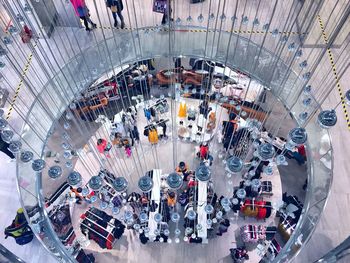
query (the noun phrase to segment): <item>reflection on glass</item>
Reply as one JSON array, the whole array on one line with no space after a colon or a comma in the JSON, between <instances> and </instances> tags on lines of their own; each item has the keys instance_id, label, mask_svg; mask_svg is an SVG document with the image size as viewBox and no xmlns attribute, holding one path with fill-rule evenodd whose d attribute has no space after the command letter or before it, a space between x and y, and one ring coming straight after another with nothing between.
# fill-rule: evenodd
<instances>
[{"instance_id":1,"label":"reflection on glass","mask_svg":"<svg viewBox=\"0 0 350 263\"><path fill-rule=\"evenodd\" d=\"M177 222L180 220L180 216L179 213L173 213L171 216L171 220L176 223Z\"/></svg>"},{"instance_id":2,"label":"reflection on glass","mask_svg":"<svg viewBox=\"0 0 350 263\"><path fill-rule=\"evenodd\" d=\"M197 19L199 23L202 23L204 20L204 16L201 14L200 14Z\"/></svg>"},{"instance_id":3,"label":"reflection on glass","mask_svg":"<svg viewBox=\"0 0 350 263\"><path fill-rule=\"evenodd\" d=\"M198 180L204 182L208 181L211 177L211 173L209 169L206 165L200 165L196 170L195 175Z\"/></svg>"},{"instance_id":4,"label":"reflection on glass","mask_svg":"<svg viewBox=\"0 0 350 263\"><path fill-rule=\"evenodd\" d=\"M226 15L223 13L220 17L221 20L224 21L226 20Z\"/></svg>"},{"instance_id":5,"label":"reflection on glass","mask_svg":"<svg viewBox=\"0 0 350 263\"><path fill-rule=\"evenodd\" d=\"M209 17L209 20L212 21L216 18L215 17L214 13L211 13Z\"/></svg>"},{"instance_id":6,"label":"reflection on glass","mask_svg":"<svg viewBox=\"0 0 350 263\"><path fill-rule=\"evenodd\" d=\"M119 214L120 210L118 207L113 207L112 212L115 216L116 215Z\"/></svg>"},{"instance_id":7,"label":"reflection on glass","mask_svg":"<svg viewBox=\"0 0 350 263\"><path fill-rule=\"evenodd\" d=\"M226 166L229 171L233 173L238 173L242 170L243 166L243 161L239 158L235 156L233 156L229 158L226 163Z\"/></svg>"},{"instance_id":8,"label":"reflection on glass","mask_svg":"<svg viewBox=\"0 0 350 263\"><path fill-rule=\"evenodd\" d=\"M162 215L160 213L156 213L154 216L154 218L155 222L160 223L162 220Z\"/></svg>"},{"instance_id":9,"label":"reflection on glass","mask_svg":"<svg viewBox=\"0 0 350 263\"><path fill-rule=\"evenodd\" d=\"M123 177L117 177L114 181L113 179L112 185L114 189L118 192L122 192L126 191L126 190L128 186L128 181Z\"/></svg>"},{"instance_id":10,"label":"reflection on glass","mask_svg":"<svg viewBox=\"0 0 350 263\"><path fill-rule=\"evenodd\" d=\"M62 168L60 166L56 165L57 166L53 166L49 168L48 172L48 176L53 179L56 179L62 175Z\"/></svg>"},{"instance_id":11,"label":"reflection on glass","mask_svg":"<svg viewBox=\"0 0 350 263\"><path fill-rule=\"evenodd\" d=\"M148 221L148 217L147 213L143 212L141 214L140 212L139 218L142 224L143 223Z\"/></svg>"},{"instance_id":12,"label":"reflection on glass","mask_svg":"<svg viewBox=\"0 0 350 263\"><path fill-rule=\"evenodd\" d=\"M298 128L293 128L289 133L288 135L289 139L292 143L296 145L300 145L304 144L307 140L307 134L305 129L300 127L296 127Z\"/></svg>"},{"instance_id":13,"label":"reflection on glass","mask_svg":"<svg viewBox=\"0 0 350 263\"><path fill-rule=\"evenodd\" d=\"M317 119L319 124L322 128L327 129L334 126L337 122L337 118L336 113L334 110L324 110L320 112Z\"/></svg>"},{"instance_id":14,"label":"reflection on glass","mask_svg":"<svg viewBox=\"0 0 350 263\"><path fill-rule=\"evenodd\" d=\"M20 160L25 163L26 163L32 160L34 156L34 154L30 151L25 151L21 152L20 156Z\"/></svg>"},{"instance_id":15,"label":"reflection on glass","mask_svg":"<svg viewBox=\"0 0 350 263\"><path fill-rule=\"evenodd\" d=\"M89 181L89 186L92 190L97 191L101 189L102 185L102 180L100 176L92 176Z\"/></svg>"},{"instance_id":16,"label":"reflection on glass","mask_svg":"<svg viewBox=\"0 0 350 263\"><path fill-rule=\"evenodd\" d=\"M18 153L22 148L22 143L19 141L14 141L12 142L11 142L9 146L9 150L14 153Z\"/></svg>"},{"instance_id":17,"label":"reflection on glass","mask_svg":"<svg viewBox=\"0 0 350 263\"><path fill-rule=\"evenodd\" d=\"M275 149L272 144L268 143L263 143L258 147L257 151L258 155L261 160L266 161L272 158L274 158L273 157L275 153Z\"/></svg>"},{"instance_id":18,"label":"reflection on glass","mask_svg":"<svg viewBox=\"0 0 350 263\"><path fill-rule=\"evenodd\" d=\"M1 133L1 139L6 142L9 143L10 143L10 142L14 135L14 132L11 130L2 130Z\"/></svg>"},{"instance_id":19,"label":"reflection on glass","mask_svg":"<svg viewBox=\"0 0 350 263\"><path fill-rule=\"evenodd\" d=\"M34 160L32 164L32 168L34 171L39 172L43 170L46 164L44 160L40 159L35 159L37 160Z\"/></svg>"},{"instance_id":20,"label":"reflection on glass","mask_svg":"<svg viewBox=\"0 0 350 263\"><path fill-rule=\"evenodd\" d=\"M298 58L302 56L303 54L302 50L300 48L296 53L296 57Z\"/></svg>"},{"instance_id":21,"label":"reflection on glass","mask_svg":"<svg viewBox=\"0 0 350 263\"><path fill-rule=\"evenodd\" d=\"M183 184L183 180L182 180L181 176L178 176L180 175L176 173L172 173L168 175L166 180L168 185L171 189L177 190L177 189L181 188L182 184Z\"/></svg>"},{"instance_id":22,"label":"reflection on glass","mask_svg":"<svg viewBox=\"0 0 350 263\"><path fill-rule=\"evenodd\" d=\"M67 178L67 183L72 186L75 187L73 186L78 186L81 182L82 181L82 177L80 173L75 171L74 171L70 173Z\"/></svg>"},{"instance_id":23,"label":"reflection on glass","mask_svg":"<svg viewBox=\"0 0 350 263\"><path fill-rule=\"evenodd\" d=\"M176 228L174 232L176 236L179 236L181 234L181 230L177 228L177 230Z\"/></svg>"},{"instance_id":24,"label":"reflection on glass","mask_svg":"<svg viewBox=\"0 0 350 263\"><path fill-rule=\"evenodd\" d=\"M248 24L249 20L247 16L244 16L242 19L242 24L244 25Z\"/></svg>"},{"instance_id":25,"label":"reflection on glass","mask_svg":"<svg viewBox=\"0 0 350 263\"><path fill-rule=\"evenodd\" d=\"M246 191L242 188L241 188L237 190L236 195L239 199L244 199L246 196Z\"/></svg>"},{"instance_id":26,"label":"reflection on glass","mask_svg":"<svg viewBox=\"0 0 350 263\"><path fill-rule=\"evenodd\" d=\"M188 210L187 217L189 220L195 220L197 215L195 211L194 210L190 210L189 212Z\"/></svg>"},{"instance_id":27,"label":"reflection on glass","mask_svg":"<svg viewBox=\"0 0 350 263\"><path fill-rule=\"evenodd\" d=\"M143 192L150 192L152 190L153 186L153 181L151 177L147 176L144 176L140 178L138 182L139 189Z\"/></svg>"},{"instance_id":28,"label":"reflection on glass","mask_svg":"<svg viewBox=\"0 0 350 263\"><path fill-rule=\"evenodd\" d=\"M7 127L8 123L5 119L1 118L0 119L0 129L5 129Z\"/></svg>"}]
</instances>

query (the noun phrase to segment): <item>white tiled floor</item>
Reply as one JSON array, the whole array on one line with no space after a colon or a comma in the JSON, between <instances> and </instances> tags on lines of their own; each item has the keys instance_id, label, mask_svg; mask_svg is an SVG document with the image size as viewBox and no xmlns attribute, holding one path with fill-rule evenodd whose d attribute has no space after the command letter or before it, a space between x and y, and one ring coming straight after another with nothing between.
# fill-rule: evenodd
<instances>
[{"instance_id":1,"label":"white tiled floor","mask_svg":"<svg viewBox=\"0 0 350 263\"><path fill-rule=\"evenodd\" d=\"M26 262L31 263L42 262L46 262L50 263L52 262L57 262L35 238L32 242L24 246L20 246L16 244L14 239L9 236L6 240L5 238L3 230L6 226L10 225L16 214L17 209L21 207L20 200L18 195L17 188L15 173L15 162L8 163L8 157L1 152L0 153L0 168L1 166L0 175L0 215L1 213L0 222L1 227L0 236L0 241L6 248Z\"/></svg>"}]
</instances>

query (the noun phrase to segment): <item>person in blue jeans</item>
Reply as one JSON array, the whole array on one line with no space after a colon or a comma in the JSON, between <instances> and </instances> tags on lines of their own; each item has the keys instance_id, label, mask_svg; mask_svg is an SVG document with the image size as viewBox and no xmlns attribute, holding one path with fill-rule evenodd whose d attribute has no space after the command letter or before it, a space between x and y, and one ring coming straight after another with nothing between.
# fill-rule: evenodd
<instances>
[{"instance_id":1,"label":"person in blue jeans","mask_svg":"<svg viewBox=\"0 0 350 263\"><path fill-rule=\"evenodd\" d=\"M76 14L84 23L84 25L87 31L88 31L92 30L89 27L89 22L92 26L92 28L97 28L97 25L91 21L89 10L86 5L85 0L70 0L74 8Z\"/></svg>"},{"instance_id":2,"label":"person in blue jeans","mask_svg":"<svg viewBox=\"0 0 350 263\"><path fill-rule=\"evenodd\" d=\"M123 16L121 12L122 12L123 8L123 4L122 0L107 0L106 3L107 7L109 7L112 13L112 14L114 21L114 27L118 28L118 27L117 14L121 22L121 29L124 29L125 25Z\"/></svg>"}]
</instances>

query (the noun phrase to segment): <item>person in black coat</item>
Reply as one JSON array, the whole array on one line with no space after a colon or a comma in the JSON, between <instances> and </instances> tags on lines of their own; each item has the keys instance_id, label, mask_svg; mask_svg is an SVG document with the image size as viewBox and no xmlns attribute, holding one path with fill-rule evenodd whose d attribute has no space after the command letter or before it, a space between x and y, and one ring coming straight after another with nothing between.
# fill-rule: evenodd
<instances>
[{"instance_id":1,"label":"person in black coat","mask_svg":"<svg viewBox=\"0 0 350 263\"><path fill-rule=\"evenodd\" d=\"M123 4L122 0L107 0L106 2L107 8L108 6L111 10L114 21L114 27L118 28L117 14L121 22L121 29L124 29L125 25L123 16L121 12L122 12L123 8Z\"/></svg>"},{"instance_id":2,"label":"person in black coat","mask_svg":"<svg viewBox=\"0 0 350 263\"><path fill-rule=\"evenodd\" d=\"M202 114L203 114L203 116L207 119L209 113L212 109L213 108L209 107L209 99L207 96L199 106L199 113Z\"/></svg>"},{"instance_id":3,"label":"person in black coat","mask_svg":"<svg viewBox=\"0 0 350 263\"><path fill-rule=\"evenodd\" d=\"M3 140L0 135L0 151L4 153L9 157L12 159L10 160L15 160L15 156L14 155L8 148L10 144L4 141Z\"/></svg>"},{"instance_id":4,"label":"person in black coat","mask_svg":"<svg viewBox=\"0 0 350 263\"><path fill-rule=\"evenodd\" d=\"M148 236L147 238L146 236L143 231L139 236L139 238L142 244L146 244L149 240Z\"/></svg>"},{"instance_id":5,"label":"person in black coat","mask_svg":"<svg viewBox=\"0 0 350 263\"><path fill-rule=\"evenodd\" d=\"M227 232L230 225L230 223L228 219L224 219L224 220L220 222L218 229L217 235L220 236L222 236L222 234Z\"/></svg>"},{"instance_id":6,"label":"person in black coat","mask_svg":"<svg viewBox=\"0 0 350 263\"><path fill-rule=\"evenodd\" d=\"M169 0L168 5L164 11L161 23L163 25L167 24L169 21L169 15L170 17L170 21L172 21L171 16L172 15L171 0Z\"/></svg>"}]
</instances>

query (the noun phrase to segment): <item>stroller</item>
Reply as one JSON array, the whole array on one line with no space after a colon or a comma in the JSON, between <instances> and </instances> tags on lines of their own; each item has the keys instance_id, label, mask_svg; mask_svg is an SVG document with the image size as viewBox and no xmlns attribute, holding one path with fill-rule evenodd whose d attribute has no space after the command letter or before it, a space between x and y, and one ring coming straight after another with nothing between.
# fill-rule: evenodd
<instances>
[{"instance_id":1,"label":"stroller","mask_svg":"<svg viewBox=\"0 0 350 263\"><path fill-rule=\"evenodd\" d=\"M233 263L242 263L246 261L244 260L249 260L249 256L245 247L237 247L239 248L234 248L230 249L230 255L233 260Z\"/></svg>"}]
</instances>

